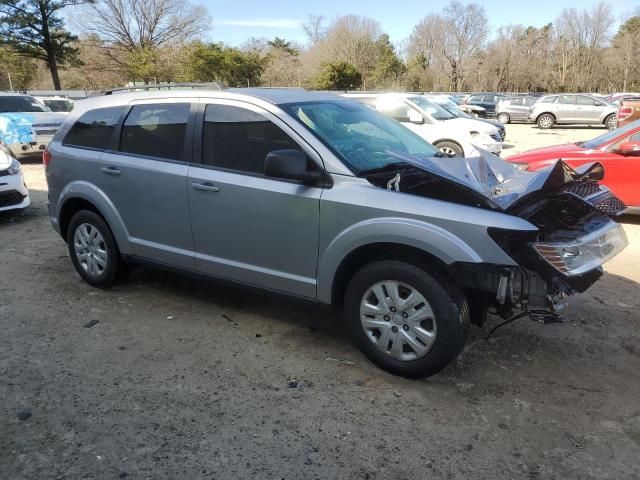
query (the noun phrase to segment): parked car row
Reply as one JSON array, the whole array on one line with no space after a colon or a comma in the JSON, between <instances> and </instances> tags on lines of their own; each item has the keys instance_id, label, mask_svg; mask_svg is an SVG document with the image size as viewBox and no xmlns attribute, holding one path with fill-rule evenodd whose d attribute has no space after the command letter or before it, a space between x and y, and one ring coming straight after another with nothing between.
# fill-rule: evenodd
<instances>
[{"instance_id":1,"label":"parked car row","mask_svg":"<svg viewBox=\"0 0 640 480\"><path fill-rule=\"evenodd\" d=\"M358 93L343 94L344 97L356 100L376 110L386 114L398 121L446 154L452 156L471 157L479 155L477 147L481 148L496 154L500 154L502 150L502 136L500 131L495 125L472 118L467 118L452 113L423 95L400 93L384 93L380 94Z\"/></svg>"}]
</instances>

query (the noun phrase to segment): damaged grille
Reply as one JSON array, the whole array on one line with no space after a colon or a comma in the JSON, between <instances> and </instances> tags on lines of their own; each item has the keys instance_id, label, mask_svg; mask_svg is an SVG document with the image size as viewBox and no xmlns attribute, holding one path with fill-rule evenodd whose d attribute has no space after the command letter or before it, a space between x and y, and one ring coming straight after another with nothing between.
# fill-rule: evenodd
<instances>
[{"instance_id":1,"label":"damaged grille","mask_svg":"<svg viewBox=\"0 0 640 480\"><path fill-rule=\"evenodd\" d=\"M615 215L620 213L626 208L625 204L612 194L608 189L603 187L597 181L588 181L574 184L565 189L565 191L586 200L599 211L608 215Z\"/></svg>"},{"instance_id":2,"label":"damaged grille","mask_svg":"<svg viewBox=\"0 0 640 480\"><path fill-rule=\"evenodd\" d=\"M0 193L0 208L7 207L14 205L20 204L23 200L24 196L14 189L9 191L3 192Z\"/></svg>"},{"instance_id":3,"label":"damaged grille","mask_svg":"<svg viewBox=\"0 0 640 480\"><path fill-rule=\"evenodd\" d=\"M603 195L603 199L597 198L592 203L596 209L600 211L609 215L614 215L619 213L626 209L626 205L615 196Z\"/></svg>"},{"instance_id":4,"label":"damaged grille","mask_svg":"<svg viewBox=\"0 0 640 480\"><path fill-rule=\"evenodd\" d=\"M601 191L601 187L598 183L594 181L584 182L576 183L567 188L566 191L582 198L587 198Z\"/></svg>"}]
</instances>

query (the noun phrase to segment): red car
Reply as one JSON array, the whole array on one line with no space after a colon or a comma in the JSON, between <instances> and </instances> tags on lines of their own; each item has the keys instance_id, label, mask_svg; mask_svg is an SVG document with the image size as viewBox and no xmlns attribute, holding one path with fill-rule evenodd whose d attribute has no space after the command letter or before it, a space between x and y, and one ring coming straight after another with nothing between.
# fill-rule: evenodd
<instances>
[{"instance_id":1,"label":"red car","mask_svg":"<svg viewBox=\"0 0 640 480\"><path fill-rule=\"evenodd\" d=\"M532 150L508 157L508 161L519 165L526 166L526 170L533 171L538 170L547 166L556 160L561 159L573 167L592 162L601 162L605 169L605 177L602 183L609 187L617 197L629 207L629 212L640 213L640 119L625 126L608 132L589 141L554 146Z\"/></svg>"}]
</instances>

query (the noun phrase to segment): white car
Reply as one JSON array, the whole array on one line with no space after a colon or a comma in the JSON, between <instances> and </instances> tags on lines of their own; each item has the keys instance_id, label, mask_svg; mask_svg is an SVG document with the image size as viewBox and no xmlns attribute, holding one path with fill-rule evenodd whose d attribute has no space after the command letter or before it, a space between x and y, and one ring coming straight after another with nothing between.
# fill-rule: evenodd
<instances>
[{"instance_id":1,"label":"white car","mask_svg":"<svg viewBox=\"0 0 640 480\"><path fill-rule=\"evenodd\" d=\"M392 117L447 154L465 157L471 157L480 156L477 147L498 155L502 150L502 140L497 128L488 127L481 122L471 119L458 118L421 95L398 93L368 94L350 93L342 96L357 100Z\"/></svg>"},{"instance_id":2,"label":"white car","mask_svg":"<svg viewBox=\"0 0 640 480\"><path fill-rule=\"evenodd\" d=\"M30 200L28 191L25 184L21 165L4 143L0 142L0 212L14 210L24 209L30 205Z\"/></svg>"}]
</instances>

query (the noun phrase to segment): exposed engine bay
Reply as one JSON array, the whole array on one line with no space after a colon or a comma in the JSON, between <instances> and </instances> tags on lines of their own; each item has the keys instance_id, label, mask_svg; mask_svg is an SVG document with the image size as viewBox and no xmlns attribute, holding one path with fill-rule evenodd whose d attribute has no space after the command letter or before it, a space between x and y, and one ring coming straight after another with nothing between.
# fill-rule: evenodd
<instances>
[{"instance_id":1,"label":"exposed engine bay","mask_svg":"<svg viewBox=\"0 0 640 480\"><path fill-rule=\"evenodd\" d=\"M390 151L399 161L386 167L365 173L364 177L377 187L499 212L523 218L539 229L527 232L489 228L488 235L520 266L516 267L487 264L458 263L451 265L451 274L468 292L472 309L476 310L475 321L481 323L487 310L509 319L517 309L536 313L531 317L544 323L557 321L557 311L562 307L563 299L572 294L585 291L602 275L602 264L626 247L627 241L623 228L613 220L627 208L610 190L597 182L605 177L602 164L592 163L575 170L561 160L547 168L536 172L523 171L487 151L477 158L420 158Z\"/></svg>"}]
</instances>

